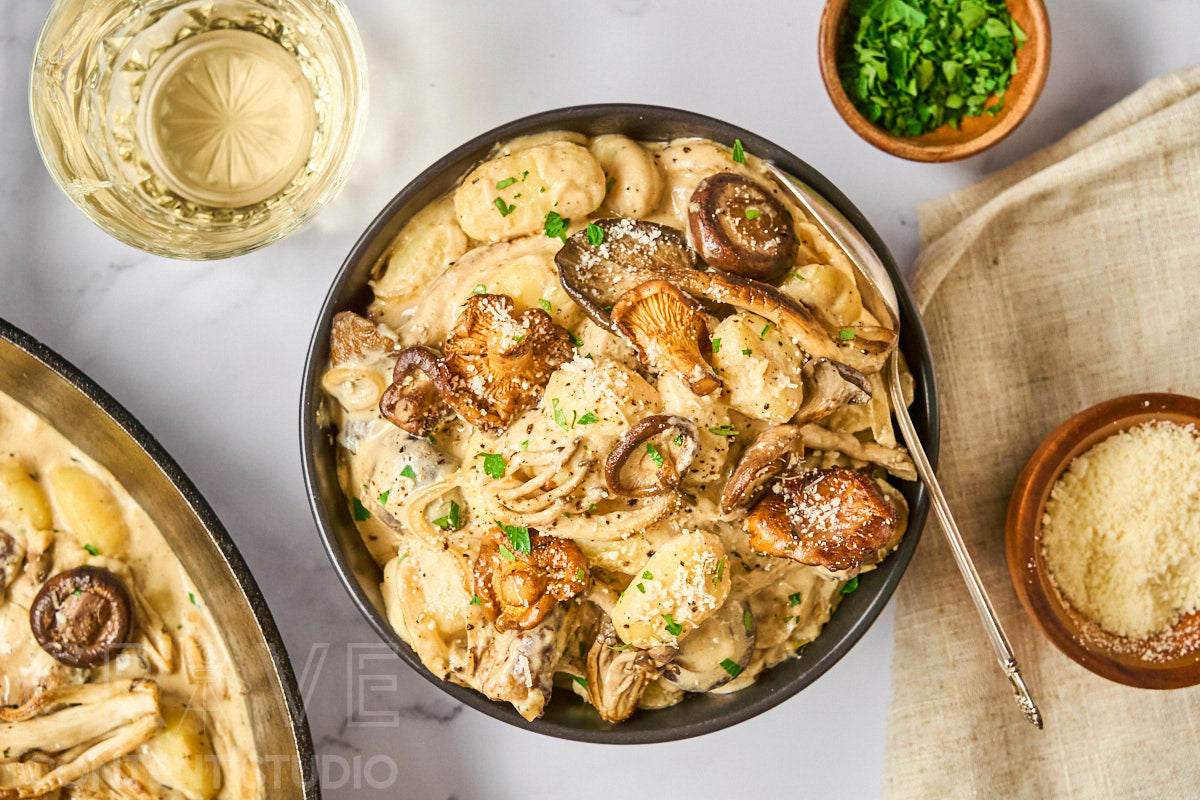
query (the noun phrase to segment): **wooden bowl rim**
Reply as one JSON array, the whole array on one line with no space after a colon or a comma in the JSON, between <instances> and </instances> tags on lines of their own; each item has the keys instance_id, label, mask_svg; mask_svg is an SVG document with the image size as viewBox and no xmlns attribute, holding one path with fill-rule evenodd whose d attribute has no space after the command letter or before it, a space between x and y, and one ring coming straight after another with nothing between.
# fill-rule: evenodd
<instances>
[{"instance_id":1,"label":"wooden bowl rim","mask_svg":"<svg viewBox=\"0 0 1200 800\"><path fill-rule=\"evenodd\" d=\"M1122 658L1101 647L1085 644L1063 620L1068 604L1051 585L1040 547L1042 518L1051 489L1076 456L1115 433L1155 420L1190 421L1200 427L1200 399L1171 393L1144 393L1121 396L1098 404L1077 413L1055 428L1040 444L1020 474L1011 497L1006 520L1006 558L1013 587L1025 611L1045 635L1062 653L1093 673L1122 684L1145 689L1178 689L1200 684L1200 648L1169 661L1151 662L1128 656ZM1195 613L1187 618L1190 624L1196 624Z\"/></svg>"},{"instance_id":2,"label":"wooden bowl rim","mask_svg":"<svg viewBox=\"0 0 1200 800\"><path fill-rule=\"evenodd\" d=\"M1051 49L1051 32L1048 14L1043 0L1021 0L1032 15L1033 24L1027 34L1026 48L1032 55L1030 65L1032 72L1029 81L1012 100L1012 106L1002 114L996 123L970 138L950 144L928 144L920 142L923 137L897 137L865 118L856 108L843 88L837 69L837 33L840 21L850 0L827 0L820 20L818 52L821 75L830 100L841 117L861 138L882 151L909 160L923 162L945 162L959 160L978 154L998 143L1014 131L1029 114L1043 90L1049 70Z\"/></svg>"}]
</instances>

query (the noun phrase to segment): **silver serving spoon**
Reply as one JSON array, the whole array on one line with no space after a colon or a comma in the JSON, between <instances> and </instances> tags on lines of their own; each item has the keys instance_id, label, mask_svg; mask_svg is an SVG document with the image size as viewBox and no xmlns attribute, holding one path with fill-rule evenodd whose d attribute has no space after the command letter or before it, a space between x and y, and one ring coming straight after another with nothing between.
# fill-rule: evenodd
<instances>
[{"instance_id":1,"label":"silver serving spoon","mask_svg":"<svg viewBox=\"0 0 1200 800\"><path fill-rule=\"evenodd\" d=\"M1026 719L1038 729L1043 729L1042 715L1033 700L1020 672L1014 653L966 547L946 499L919 439L903 398L900 381L898 348L888 358L888 391L893 411L922 481L929 492L943 531L984 627L997 660L1010 682L1017 701ZM898 334L900 327L898 302L894 287L885 267L868 243L840 212L812 188L793 178L772 164L762 163L785 193L811 216L817 224L848 257L854 269L864 306L879 319L888 321Z\"/></svg>"}]
</instances>

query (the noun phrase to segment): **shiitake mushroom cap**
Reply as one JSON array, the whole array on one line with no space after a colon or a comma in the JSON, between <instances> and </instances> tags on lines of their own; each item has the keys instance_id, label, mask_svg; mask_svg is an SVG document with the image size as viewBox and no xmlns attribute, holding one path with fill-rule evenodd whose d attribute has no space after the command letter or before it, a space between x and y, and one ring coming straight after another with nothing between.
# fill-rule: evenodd
<instances>
[{"instance_id":1,"label":"shiitake mushroom cap","mask_svg":"<svg viewBox=\"0 0 1200 800\"><path fill-rule=\"evenodd\" d=\"M782 277L792 265L797 246L793 221L790 214L783 204L760 185L743 176L728 172L720 172L706 178L699 183L689 202L689 224L694 244L701 258L712 267L758 281L772 283Z\"/></svg>"},{"instance_id":2,"label":"shiitake mushroom cap","mask_svg":"<svg viewBox=\"0 0 1200 800\"><path fill-rule=\"evenodd\" d=\"M117 575L102 567L85 565L58 573L45 582L31 604L30 624L34 637L43 650L61 663L71 667L85 668L98 666L110 660L121 646L127 643L132 620L132 603L128 589Z\"/></svg>"}]
</instances>

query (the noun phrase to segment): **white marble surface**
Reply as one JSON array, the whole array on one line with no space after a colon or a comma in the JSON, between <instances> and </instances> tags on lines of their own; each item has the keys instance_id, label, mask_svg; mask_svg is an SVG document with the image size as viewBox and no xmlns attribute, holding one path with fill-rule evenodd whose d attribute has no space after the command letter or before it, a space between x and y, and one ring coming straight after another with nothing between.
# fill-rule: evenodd
<instances>
[{"instance_id":1,"label":"white marble surface","mask_svg":"<svg viewBox=\"0 0 1200 800\"><path fill-rule=\"evenodd\" d=\"M330 278L361 229L393 193L441 153L492 126L535 111L592 101L640 101L688 108L737 122L789 148L827 175L863 210L906 268L917 253L917 206L1046 145L1157 74L1200 61L1200 4L1194 0L1050 0L1055 45L1049 83L1030 119L1011 138L987 154L952 165L916 165L881 154L859 140L837 117L820 86L814 47L821 3L815 0L736 3L678 0L595 0L588 2L350 0L371 61L371 106L367 134L347 189L307 230L252 256L218 263L171 263L113 242L83 218L53 186L35 151L26 109L28 67L45 2L0 0L0 120L0 315L37 336L80 366L134 412L180 462L221 515L259 579L297 665L312 678L311 727L326 777L326 797L484 798L609 797L616 790L660 797L868 797L880 794L891 657L891 609L844 660L803 694L736 728L677 744L623 748L556 741L507 727L451 701L384 651L349 603L322 553L304 498L297 445L297 394L311 325Z\"/></svg>"}]
</instances>

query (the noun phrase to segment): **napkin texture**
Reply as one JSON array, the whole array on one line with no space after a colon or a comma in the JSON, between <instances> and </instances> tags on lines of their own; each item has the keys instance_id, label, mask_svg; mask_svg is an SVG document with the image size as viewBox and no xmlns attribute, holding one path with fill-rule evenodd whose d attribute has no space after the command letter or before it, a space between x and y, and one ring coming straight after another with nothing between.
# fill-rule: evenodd
<instances>
[{"instance_id":1,"label":"napkin texture","mask_svg":"<svg viewBox=\"0 0 1200 800\"><path fill-rule=\"evenodd\" d=\"M941 395L942 441L939 477L1047 725L1038 733L1020 715L933 516L898 594L884 792L887 798L1122 798L1194 797L1200 790L1200 688L1164 692L1126 688L1099 678L1060 654L1024 613L1010 584L1004 552L1005 511L1018 474L1043 437L1070 415L1113 396L1150 390L1200 395L1200 71L1198 67L1160 77L1056 144L973 186L920 208L922 246L913 285L928 328Z\"/></svg>"}]
</instances>

